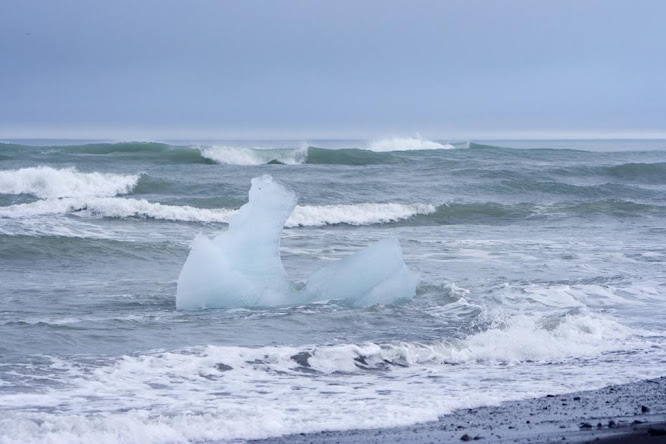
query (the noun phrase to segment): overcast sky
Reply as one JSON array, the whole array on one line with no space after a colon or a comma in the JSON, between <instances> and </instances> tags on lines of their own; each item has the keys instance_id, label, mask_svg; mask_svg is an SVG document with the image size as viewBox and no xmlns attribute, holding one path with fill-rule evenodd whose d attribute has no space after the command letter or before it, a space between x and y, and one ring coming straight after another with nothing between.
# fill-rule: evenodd
<instances>
[{"instance_id":1,"label":"overcast sky","mask_svg":"<svg viewBox=\"0 0 666 444\"><path fill-rule=\"evenodd\" d=\"M0 6L0 137L214 138L219 137L371 137L421 134L432 138L624 136L666 136L666 0L480 1L350 1L58 0L3 0Z\"/></svg>"}]
</instances>

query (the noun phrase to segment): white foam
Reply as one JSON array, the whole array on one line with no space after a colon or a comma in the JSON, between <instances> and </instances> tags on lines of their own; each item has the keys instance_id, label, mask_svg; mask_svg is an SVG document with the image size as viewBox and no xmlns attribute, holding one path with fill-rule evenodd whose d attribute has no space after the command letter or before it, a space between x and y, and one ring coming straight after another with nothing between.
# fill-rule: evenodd
<instances>
[{"instance_id":1,"label":"white foam","mask_svg":"<svg viewBox=\"0 0 666 444\"><path fill-rule=\"evenodd\" d=\"M596 355L600 353L613 350L632 334L632 330L608 318L592 314L579 316L568 315L561 319L553 321L534 315L523 314L502 316L496 314L492 327L469 337L457 348L452 349L449 359L455 362L493 362L550 361L559 360L572 356L580 357Z\"/></svg>"},{"instance_id":2,"label":"white foam","mask_svg":"<svg viewBox=\"0 0 666 444\"><path fill-rule=\"evenodd\" d=\"M508 284L499 289L496 299L502 307L510 307L515 311L528 310L533 311L538 310L545 313L566 312L572 309L586 308L609 311L621 310L625 319L629 319L634 312L639 316L651 304L659 303L660 297L657 288L658 283L645 281L643 282L633 282L628 286L624 284L618 285L579 284L572 285L562 284L536 284L512 286Z\"/></svg>"},{"instance_id":3,"label":"white foam","mask_svg":"<svg viewBox=\"0 0 666 444\"><path fill-rule=\"evenodd\" d=\"M296 433L399 426L434 420L456 409L496 404L503 401L585 389L661 375L662 369L654 354L643 355L640 350L653 345L608 318L582 315L561 319L558 326L543 326L543 320L513 317L502 320L504 324L454 343L341 344L332 346L272 347L253 348L209 346L123 357L109 361L69 362L52 357L50 379L62 383L37 392L4 394L0 400L4 412L0 422L0 442L135 443L205 441L264 438ZM613 353L584 366L579 360L622 349L626 354ZM555 359L559 365L542 365Z\"/></svg>"},{"instance_id":4,"label":"white foam","mask_svg":"<svg viewBox=\"0 0 666 444\"><path fill-rule=\"evenodd\" d=\"M95 172L91 173L82 173L73 168L56 169L49 167L41 166L5 171L0 171L0 194L30 194L42 198L75 197L108 197L128 193L136 186L139 179L139 175L131 175L111 174Z\"/></svg>"},{"instance_id":5,"label":"white foam","mask_svg":"<svg viewBox=\"0 0 666 444\"><path fill-rule=\"evenodd\" d=\"M369 143L367 149L372 151L381 152L399 151L420 150L455 149L454 145L448 144L444 144L418 137L413 138L408 137L406 138L389 138L374 140Z\"/></svg>"},{"instance_id":6,"label":"white foam","mask_svg":"<svg viewBox=\"0 0 666 444\"><path fill-rule=\"evenodd\" d=\"M365 225L387 223L408 219L416 215L425 215L435 213L436 207L431 204L365 203L360 204L312 206L297 206L286 223L286 227L305 226L317 226L341 224L358 225Z\"/></svg>"},{"instance_id":7,"label":"white foam","mask_svg":"<svg viewBox=\"0 0 666 444\"><path fill-rule=\"evenodd\" d=\"M136 217L146 217L163 220L212 223L228 223L231 217L238 212L234 209L205 209L188 206L179 206L156 203L141 199L112 197L110 198L76 198L48 199L29 203L0 207L0 217L16 219L45 215L53 215L73 213L80 215L117 218ZM310 227L339 224L364 225L387 223L407 219L420 214L432 214L436 208L430 204L364 203L362 204L311 206L297 206L292 214L285 223L285 227Z\"/></svg>"},{"instance_id":8,"label":"white foam","mask_svg":"<svg viewBox=\"0 0 666 444\"><path fill-rule=\"evenodd\" d=\"M307 160L307 153L308 147L305 145L298 148L271 149L225 146L199 147L201 155L218 163L236 165L260 165L275 161L285 164L291 165L302 164Z\"/></svg>"},{"instance_id":9,"label":"white foam","mask_svg":"<svg viewBox=\"0 0 666 444\"><path fill-rule=\"evenodd\" d=\"M143 199L121 198L111 197L113 198L76 198L48 199L30 203L13 205L6 207L0 207L0 217L18 219L46 215L56 215L72 213L80 215L117 218L136 217L147 217L162 220L197 222L218 222L227 223L235 211L223 209L202 209L189 206L176 206L150 202Z\"/></svg>"}]
</instances>

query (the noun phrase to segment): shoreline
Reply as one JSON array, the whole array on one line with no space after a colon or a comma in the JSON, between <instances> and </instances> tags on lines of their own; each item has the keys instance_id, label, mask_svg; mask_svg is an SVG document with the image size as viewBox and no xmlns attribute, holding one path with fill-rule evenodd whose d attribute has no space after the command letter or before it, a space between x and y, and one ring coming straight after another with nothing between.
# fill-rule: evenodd
<instances>
[{"instance_id":1,"label":"shoreline","mask_svg":"<svg viewBox=\"0 0 666 444\"><path fill-rule=\"evenodd\" d=\"M337 443L367 444L400 442L421 444L474 441L505 443L548 442L600 442L612 444L641 442L654 443L666 442L666 375L659 378L606 387L601 389L515 401L505 402L499 405L459 410L440 417L438 421L401 427L342 431L325 431L314 433L288 435L280 437L247 441L256 444L316 443L332 444Z\"/></svg>"}]
</instances>

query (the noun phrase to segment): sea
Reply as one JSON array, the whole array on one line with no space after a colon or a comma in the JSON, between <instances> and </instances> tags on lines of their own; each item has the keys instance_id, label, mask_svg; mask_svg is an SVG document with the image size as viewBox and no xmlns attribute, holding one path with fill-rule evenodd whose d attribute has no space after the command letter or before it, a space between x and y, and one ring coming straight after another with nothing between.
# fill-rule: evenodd
<instances>
[{"instance_id":1,"label":"sea","mask_svg":"<svg viewBox=\"0 0 666 444\"><path fill-rule=\"evenodd\" d=\"M432 140L416 137L367 140L147 141L5 140L0 145L0 443L70 443L233 442L320 431L383 428L432 421L455 410L666 376L666 140ZM392 304L358 307L334 300L269 307L178 310L175 303L178 278L194 238L222 233L237 210L247 202L251 179L267 174L293 188L299 201L282 234L281 258L291 280L302 284L316 270L386 237L398 237L406 265L419 276L415 297Z\"/></svg>"}]
</instances>

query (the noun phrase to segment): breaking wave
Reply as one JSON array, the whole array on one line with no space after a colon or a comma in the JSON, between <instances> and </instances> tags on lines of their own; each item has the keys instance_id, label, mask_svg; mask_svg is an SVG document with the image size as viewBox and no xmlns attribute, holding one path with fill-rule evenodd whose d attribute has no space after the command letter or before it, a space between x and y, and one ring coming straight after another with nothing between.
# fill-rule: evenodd
<instances>
[{"instance_id":1,"label":"breaking wave","mask_svg":"<svg viewBox=\"0 0 666 444\"><path fill-rule=\"evenodd\" d=\"M142 199L112 197L110 198L74 198L48 199L29 203L17 204L6 207L0 207L0 217L4 218L15 219L46 215L73 214L113 218L144 217L161 220L189 222L220 223L227 223L237 210L233 209L208 209L185 206L168 205L150 202ZM313 206L297 206L293 214L286 222L285 227L309 227L342 224L353 225L369 225L395 222L407 219L419 214L429 214L435 212L435 206L427 204L363 203L361 204Z\"/></svg>"},{"instance_id":2,"label":"breaking wave","mask_svg":"<svg viewBox=\"0 0 666 444\"><path fill-rule=\"evenodd\" d=\"M109 197L130 192L137 184L140 177L136 175L111 174L94 172L90 173L82 173L73 168L58 169L42 166L5 171L0 171L0 194L30 194L40 198L81 197Z\"/></svg>"},{"instance_id":3,"label":"breaking wave","mask_svg":"<svg viewBox=\"0 0 666 444\"><path fill-rule=\"evenodd\" d=\"M414 138L389 138L374 140L369 143L367 149L371 151L378 152L405 151L422 150L454 149L454 146L448 143L444 144L418 137Z\"/></svg>"},{"instance_id":4,"label":"breaking wave","mask_svg":"<svg viewBox=\"0 0 666 444\"><path fill-rule=\"evenodd\" d=\"M30 203L18 204L0 208L0 217L15 219L46 215L54 215L75 213L81 215L116 218L139 217L146 217L161 220L196 222L227 222L234 210L218 209L214 210L183 206L166 205L141 199L110 197L112 198L74 198L48 199Z\"/></svg>"},{"instance_id":5,"label":"breaking wave","mask_svg":"<svg viewBox=\"0 0 666 444\"><path fill-rule=\"evenodd\" d=\"M306 161L308 154L308 147L279 149L264 149L241 147L218 146L199 148L202 156L218 163L237 165L287 164L290 165L301 164Z\"/></svg>"},{"instance_id":6,"label":"breaking wave","mask_svg":"<svg viewBox=\"0 0 666 444\"><path fill-rule=\"evenodd\" d=\"M393 427L434 420L457 409L580 389L598 388L618 380L618 375L609 375L603 367L597 371L580 365L566 367L567 384L558 383L552 375L559 370L543 363L613 353L617 350L639 351L651 345L630 329L610 319L591 315L564 316L554 325L544 325L539 318L522 315L507 319L501 324L454 342L417 343L413 342L342 344L323 346L278 346L254 348L210 345L165 352L158 351L108 360L76 362L47 357L50 378L62 383L63 387L32 393L8 394L2 399L9 413L0 420L0 436L9 442L39 441L50 442L173 442L253 439L319 431ZM469 397L470 386L452 372L450 364L466 366L463 371L468 380L479 381L485 378L492 382L492 390L480 391ZM507 371L507 364L530 366L530 379ZM648 366L643 377L656 376L659 368ZM424 373L428 376L428 384L415 384ZM44 409L18 410L27 404ZM626 359L640 359L640 354L630 354ZM392 384L382 384L387 375Z\"/></svg>"},{"instance_id":7,"label":"breaking wave","mask_svg":"<svg viewBox=\"0 0 666 444\"><path fill-rule=\"evenodd\" d=\"M359 226L379 224L399 223L411 225L443 225L476 224L500 225L527 219L590 217L588 216L634 217L641 215L666 216L666 206L650 205L620 200L601 200L567 205L559 204L543 206L528 203L511 205L504 205L496 203L452 203L437 205L426 203L403 204L399 203L369 203L330 205L298 205L284 227L313 227L331 225L346 225ZM126 218L135 217L178 222L226 223L237 210L229 208L201 208L188 205L175 205L153 202L143 199L123 197L67 197L46 199L0 207L0 218L11 219L22 219L37 216L68 214L87 217Z\"/></svg>"},{"instance_id":8,"label":"breaking wave","mask_svg":"<svg viewBox=\"0 0 666 444\"><path fill-rule=\"evenodd\" d=\"M290 227L299 226L317 226L343 224L354 225L365 225L389 223L412 218L413 216L431 214L436 211L436 206L429 204L368 203L360 203L362 204L310 206L296 206L295 210L287 221L286 226Z\"/></svg>"},{"instance_id":9,"label":"breaking wave","mask_svg":"<svg viewBox=\"0 0 666 444\"><path fill-rule=\"evenodd\" d=\"M404 153L400 156L400 152L408 151L452 149L458 147L450 144L435 142L419 138L394 138L371 141L367 146L340 148L320 148L305 144L292 148L263 148L236 146L205 146L193 145L185 146L151 142L94 143L79 145L49 146L30 146L1 144L0 160L13 159L6 154L26 152L32 155L45 156L53 155L90 156L128 160L150 160L156 162L192 164L190 163L213 164L246 165L285 164L289 165L312 164L367 165L401 162L405 161Z\"/></svg>"}]
</instances>

